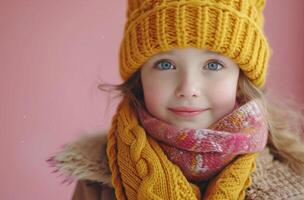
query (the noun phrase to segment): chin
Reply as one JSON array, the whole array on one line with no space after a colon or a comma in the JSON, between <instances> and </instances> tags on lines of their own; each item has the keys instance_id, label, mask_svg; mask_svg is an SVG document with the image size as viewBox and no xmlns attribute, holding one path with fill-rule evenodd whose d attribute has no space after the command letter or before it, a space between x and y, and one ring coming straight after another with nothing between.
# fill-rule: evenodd
<instances>
[{"instance_id":1,"label":"chin","mask_svg":"<svg viewBox=\"0 0 304 200\"><path fill-rule=\"evenodd\" d=\"M209 126L203 126L202 124L198 125L199 124L184 123L178 123L174 124L171 124L174 126L178 128L189 128L200 129L204 129L208 127Z\"/></svg>"}]
</instances>

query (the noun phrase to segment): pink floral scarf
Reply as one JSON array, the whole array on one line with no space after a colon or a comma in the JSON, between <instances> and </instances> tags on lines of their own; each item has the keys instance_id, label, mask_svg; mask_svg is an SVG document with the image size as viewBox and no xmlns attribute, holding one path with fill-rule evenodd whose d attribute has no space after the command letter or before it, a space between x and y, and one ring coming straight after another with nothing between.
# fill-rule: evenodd
<instances>
[{"instance_id":1,"label":"pink floral scarf","mask_svg":"<svg viewBox=\"0 0 304 200\"><path fill-rule=\"evenodd\" d=\"M243 154L262 151L266 145L268 132L267 126L260 109L254 100L234 109L235 110L215 123L207 129L177 128L169 124L159 120L151 115L144 109L139 109L138 112L142 125L150 136L156 139L169 159L174 163L180 167L186 177L190 181L207 181L219 172L238 155Z\"/></svg>"}]
</instances>

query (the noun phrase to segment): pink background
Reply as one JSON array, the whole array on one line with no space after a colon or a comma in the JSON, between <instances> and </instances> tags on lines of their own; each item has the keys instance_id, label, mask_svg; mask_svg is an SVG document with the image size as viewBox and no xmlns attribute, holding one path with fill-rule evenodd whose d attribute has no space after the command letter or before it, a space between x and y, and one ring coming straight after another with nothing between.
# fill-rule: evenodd
<instances>
[{"instance_id":1,"label":"pink background","mask_svg":"<svg viewBox=\"0 0 304 200\"><path fill-rule=\"evenodd\" d=\"M48 156L56 152L61 145L81 135L94 133L108 127L115 107L115 102L107 113L106 106L107 96L99 91L96 86L102 80L112 83L119 83L118 68L118 50L125 20L126 0L92 0L88 1L78 0L45 1L37 0L20 1L14 0L0 0L0 77L1 101L0 105L1 163L0 177L2 178L0 190L0 199L10 200L21 199L31 200L36 199L52 200L57 199L70 199L75 184L68 186L59 184L62 180L58 175L53 174L45 161ZM302 63L304 48L304 12L304 0L276 0L268 2L266 9L266 32L274 52L270 64L268 80L267 84L273 93L288 96L293 96L300 101L304 101L304 88L301 80L304 74L304 67Z\"/></svg>"}]
</instances>

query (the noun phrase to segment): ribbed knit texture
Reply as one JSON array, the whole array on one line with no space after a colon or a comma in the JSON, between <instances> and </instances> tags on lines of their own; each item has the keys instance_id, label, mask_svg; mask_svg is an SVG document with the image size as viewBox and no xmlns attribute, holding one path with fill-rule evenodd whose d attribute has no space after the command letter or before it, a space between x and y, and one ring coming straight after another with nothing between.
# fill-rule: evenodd
<instances>
[{"instance_id":1,"label":"ribbed knit texture","mask_svg":"<svg viewBox=\"0 0 304 200\"><path fill-rule=\"evenodd\" d=\"M173 48L185 48L189 47L205 49L219 53L227 56L234 60L252 83L259 87L264 86L267 68L271 50L264 35L263 30L264 19L262 14L265 4L265 0L128 0L127 21L125 25L124 35L120 49L120 75L125 81L148 60L147 59L157 53L169 50Z\"/></svg>"},{"instance_id":2,"label":"ribbed knit texture","mask_svg":"<svg viewBox=\"0 0 304 200\"><path fill-rule=\"evenodd\" d=\"M132 110L127 99L124 99L118 107L117 113L113 118L112 127L108 135L107 153L109 161L109 165L112 173L112 183L115 189L115 194L117 199L139 199L143 200L148 199L155 199L178 200L183 199L187 200L196 199L201 199L201 195L197 186L193 184L189 183L179 168L170 161L168 159L156 141L147 135L144 129L139 125L135 114ZM225 199L229 200L236 199L244 199L245 190L251 184L251 173L255 164L255 154L250 154L241 156L228 167L223 170L214 183L208 186L208 199L215 199L220 200Z\"/></svg>"}]
</instances>

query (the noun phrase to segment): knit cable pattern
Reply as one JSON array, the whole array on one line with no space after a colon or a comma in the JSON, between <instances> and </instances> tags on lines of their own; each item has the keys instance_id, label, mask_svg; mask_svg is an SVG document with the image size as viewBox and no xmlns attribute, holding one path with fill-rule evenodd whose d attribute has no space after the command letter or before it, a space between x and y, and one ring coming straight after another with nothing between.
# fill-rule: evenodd
<instances>
[{"instance_id":1,"label":"knit cable pattern","mask_svg":"<svg viewBox=\"0 0 304 200\"><path fill-rule=\"evenodd\" d=\"M128 102L125 99L120 105L117 112L116 120L113 121L112 127L117 127L117 132L113 128L109 133L107 150L110 168L112 172L112 180L117 199L197 199L196 193L197 189L193 185L189 183L178 168L168 160L157 143L152 138L148 138L143 128L138 123L134 114L130 109Z\"/></svg>"},{"instance_id":2,"label":"knit cable pattern","mask_svg":"<svg viewBox=\"0 0 304 200\"><path fill-rule=\"evenodd\" d=\"M112 174L112 183L115 189L115 193L118 200L123 199L170 199L174 200L185 199L201 199L199 190L197 186L187 181L181 170L168 159L156 141L147 135L142 127L138 123L135 113L132 110L127 99L123 99L118 107L117 114L114 116L111 129L108 136L107 155L108 153L109 164ZM241 199L244 195L244 190L250 185L250 175L253 163L255 162L254 157L245 155L233 162L229 168L223 170L222 175L219 175L218 181L208 189L208 199ZM235 177L232 180L231 176Z\"/></svg>"}]
</instances>

